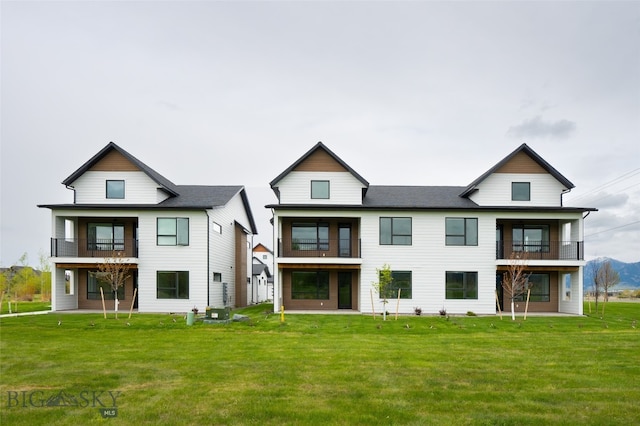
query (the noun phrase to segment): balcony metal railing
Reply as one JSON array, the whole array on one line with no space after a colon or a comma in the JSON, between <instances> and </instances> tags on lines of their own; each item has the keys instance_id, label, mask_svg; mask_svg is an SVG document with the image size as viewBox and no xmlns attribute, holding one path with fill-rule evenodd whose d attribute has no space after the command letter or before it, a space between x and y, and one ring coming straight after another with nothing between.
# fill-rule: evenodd
<instances>
[{"instance_id":1,"label":"balcony metal railing","mask_svg":"<svg viewBox=\"0 0 640 426\"><path fill-rule=\"evenodd\" d=\"M526 253L526 258L534 260L584 260L584 241L529 241L525 242L521 241L512 241L504 240L496 242L496 259L509 259L514 252L522 252Z\"/></svg>"},{"instance_id":2,"label":"balcony metal railing","mask_svg":"<svg viewBox=\"0 0 640 426\"><path fill-rule=\"evenodd\" d=\"M350 239L306 239L286 240L278 239L278 256L283 257L331 257L356 258L360 258L360 240Z\"/></svg>"},{"instance_id":3,"label":"balcony metal railing","mask_svg":"<svg viewBox=\"0 0 640 426\"><path fill-rule=\"evenodd\" d=\"M98 239L94 240L86 239L51 238L51 257L108 257L112 255L114 251L119 252L125 257L138 257L138 243L136 239Z\"/></svg>"}]
</instances>

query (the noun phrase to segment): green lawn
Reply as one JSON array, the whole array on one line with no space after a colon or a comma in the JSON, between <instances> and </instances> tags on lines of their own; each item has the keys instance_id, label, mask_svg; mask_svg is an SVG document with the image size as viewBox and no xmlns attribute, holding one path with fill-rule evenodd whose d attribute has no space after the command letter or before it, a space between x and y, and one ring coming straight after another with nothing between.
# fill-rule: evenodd
<instances>
[{"instance_id":1,"label":"green lawn","mask_svg":"<svg viewBox=\"0 0 640 426\"><path fill-rule=\"evenodd\" d=\"M31 301L21 301L15 302L11 301L11 307L12 313L22 313L40 311L46 311L51 310L51 302ZM6 297L0 307L0 314L9 314L9 307Z\"/></svg>"},{"instance_id":2,"label":"green lawn","mask_svg":"<svg viewBox=\"0 0 640 426\"><path fill-rule=\"evenodd\" d=\"M135 314L129 321L121 311L120 319L103 319L101 314L51 314L0 319L0 393L1 425L65 424L210 425L538 425L542 424L581 425L632 425L640 421L640 303L608 303L604 319L595 313L584 317L530 317L513 322L507 317L465 317L413 316L387 320L361 315L286 315L284 325L277 314L264 313L270 308L259 305L242 311L252 321L210 326L201 322L189 327L182 316ZM103 419L100 409L115 406L118 417ZM53 407L41 405L62 392L67 398Z\"/></svg>"}]
</instances>

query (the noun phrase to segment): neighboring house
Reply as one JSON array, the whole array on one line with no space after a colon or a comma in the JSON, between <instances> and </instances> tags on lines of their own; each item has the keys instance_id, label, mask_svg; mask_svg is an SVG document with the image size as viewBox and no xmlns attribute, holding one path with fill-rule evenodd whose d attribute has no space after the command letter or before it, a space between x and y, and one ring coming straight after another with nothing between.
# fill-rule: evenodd
<instances>
[{"instance_id":1,"label":"neighboring house","mask_svg":"<svg viewBox=\"0 0 640 426\"><path fill-rule=\"evenodd\" d=\"M129 309L131 302L141 312L184 312L196 307L203 311L206 306L246 306L246 282L250 281L251 265L250 240L256 228L244 186L209 186L175 185L114 143L110 143L61 183L74 192L73 204L39 205L52 211L51 257L54 268L52 275L52 310L101 309L100 287L108 300L107 307L112 310L114 297L108 287L99 280L97 265L116 252L122 253L125 262L132 266L130 277L119 294L122 309ZM133 300L135 288L138 296Z\"/></svg>"},{"instance_id":2,"label":"neighboring house","mask_svg":"<svg viewBox=\"0 0 640 426\"><path fill-rule=\"evenodd\" d=\"M249 303L253 304L260 303L273 299L273 285L272 276L268 266L260 261L260 260L254 257L253 259L252 272L252 279L249 291L250 298Z\"/></svg>"},{"instance_id":3,"label":"neighboring house","mask_svg":"<svg viewBox=\"0 0 640 426\"><path fill-rule=\"evenodd\" d=\"M382 302L371 286L378 281L377 269L390 264L394 281L388 295L392 300L386 308L389 312L412 313L418 306L424 313L436 313L443 308L450 313L495 314L497 298L504 307L510 306L500 283L512 252L525 254L532 287L528 311L582 314L584 250L583 241L583 214L596 209L563 207L561 196L575 186L524 143L468 186L373 186L322 143L318 143L270 183L279 203L266 207L273 209L274 241L277 245L274 269L274 310L328 310L345 309L363 312L381 312ZM517 310L524 310L525 300L517 302Z\"/></svg>"},{"instance_id":4,"label":"neighboring house","mask_svg":"<svg viewBox=\"0 0 640 426\"><path fill-rule=\"evenodd\" d=\"M253 248L253 273L251 294L254 296L252 300L256 303L260 303L269 300L273 300L273 277L271 272L273 269L274 256L271 250L261 243L257 243Z\"/></svg>"},{"instance_id":5,"label":"neighboring house","mask_svg":"<svg viewBox=\"0 0 640 426\"><path fill-rule=\"evenodd\" d=\"M273 251L268 248L261 243L259 243L254 246L253 251L253 257L258 260L262 263L268 265L272 270L273 268L274 260L274 256Z\"/></svg>"}]
</instances>

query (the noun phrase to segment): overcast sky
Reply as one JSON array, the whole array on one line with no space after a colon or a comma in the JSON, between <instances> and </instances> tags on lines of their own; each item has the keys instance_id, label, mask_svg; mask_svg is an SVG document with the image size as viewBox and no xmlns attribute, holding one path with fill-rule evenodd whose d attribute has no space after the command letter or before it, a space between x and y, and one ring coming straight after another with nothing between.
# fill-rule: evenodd
<instances>
[{"instance_id":1,"label":"overcast sky","mask_svg":"<svg viewBox=\"0 0 640 426\"><path fill-rule=\"evenodd\" d=\"M253 240L273 248L268 211L262 207L275 200L267 184L320 140L373 185L467 185L525 141L577 187L565 197L565 204L599 208L585 219L586 257L607 256L626 261L640 262L640 1L602 1L387 2L265 1L260 2L174 1L2 1L1 5L1 266L10 266L26 251L30 265L38 266L39 253L48 254L51 231L50 210L36 208L37 204L72 202L72 193L59 183L112 140L176 184L237 184L246 186L260 234Z\"/></svg>"}]
</instances>

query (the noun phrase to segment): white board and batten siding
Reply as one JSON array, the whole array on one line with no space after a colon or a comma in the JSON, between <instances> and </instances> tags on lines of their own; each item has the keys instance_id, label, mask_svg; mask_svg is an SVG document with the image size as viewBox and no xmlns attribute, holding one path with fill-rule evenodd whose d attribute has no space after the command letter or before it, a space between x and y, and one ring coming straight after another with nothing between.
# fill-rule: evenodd
<instances>
[{"instance_id":1,"label":"white board and batten siding","mask_svg":"<svg viewBox=\"0 0 640 426\"><path fill-rule=\"evenodd\" d=\"M280 204L311 204L332 205L358 205L362 204L362 192L363 184L349 172L322 172L300 171L293 171L280 180L277 185L279 189L280 197ZM311 180L330 181L330 199L311 199Z\"/></svg>"},{"instance_id":2,"label":"white board and batten siding","mask_svg":"<svg viewBox=\"0 0 640 426\"><path fill-rule=\"evenodd\" d=\"M191 211L154 210L140 212L138 225L139 251L138 289L139 295L139 301L138 308L140 312L188 312L195 306L202 310L206 306L207 300L207 214L203 211ZM157 218L163 217L171 218L178 217L189 217L189 246L157 246ZM189 299L157 299L157 271L189 271Z\"/></svg>"},{"instance_id":3,"label":"white board and batten siding","mask_svg":"<svg viewBox=\"0 0 640 426\"><path fill-rule=\"evenodd\" d=\"M80 204L156 204L167 198L166 193L158 190L159 185L146 174L141 171L87 171L72 183L75 191L75 203ZM125 184L125 199L106 199L106 180L124 180Z\"/></svg>"},{"instance_id":4,"label":"white board and batten siding","mask_svg":"<svg viewBox=\"0 0 640 426\"><path fill-rule=\"evenodd\" d=\"M469 198L480 206L550 206L552 207L561 205L561 195L567 188L549 174L536 173L526 174L504 173L494 173L489 176L477 186L478 190L471 194ZM530 182L530 193L531 197L530 201L511 201L511 186L512 182Z\"/></svg>"},{"instance_id":5,"label":"white board and batten siding","mask_svg":"<svg viewBox=\"0 0 640 426\"><path fill-rule=\"evenodd\" d=\"M384 264L390 264L391 270L412 272L412 299L400 299L399 313L413 313L415 307L420 307L424 313L436 313L444 307L449 313L464 313L472 311L478 314L495 314L495 218L489 214L468 214L437 212L394 211L392 217L412 217L412 245L379 245L379 217L390 216L388 212L374 212L363 214L361 223L363 260L361 274L361 283L360 312L368 312L372 311L370 292L372 288L371 283L377 282L376 268L382 268ZM478 246L446 246L445 241L445 217L478 217ZM478 272L478 298L473 300L447 300L445 293L445 277L447 272ZM374 290L374 307L377 313L382 309L382 304ZM395 312L397 300L392 300L386 309L390 312Z\"/></svg>"}]
</instances>

